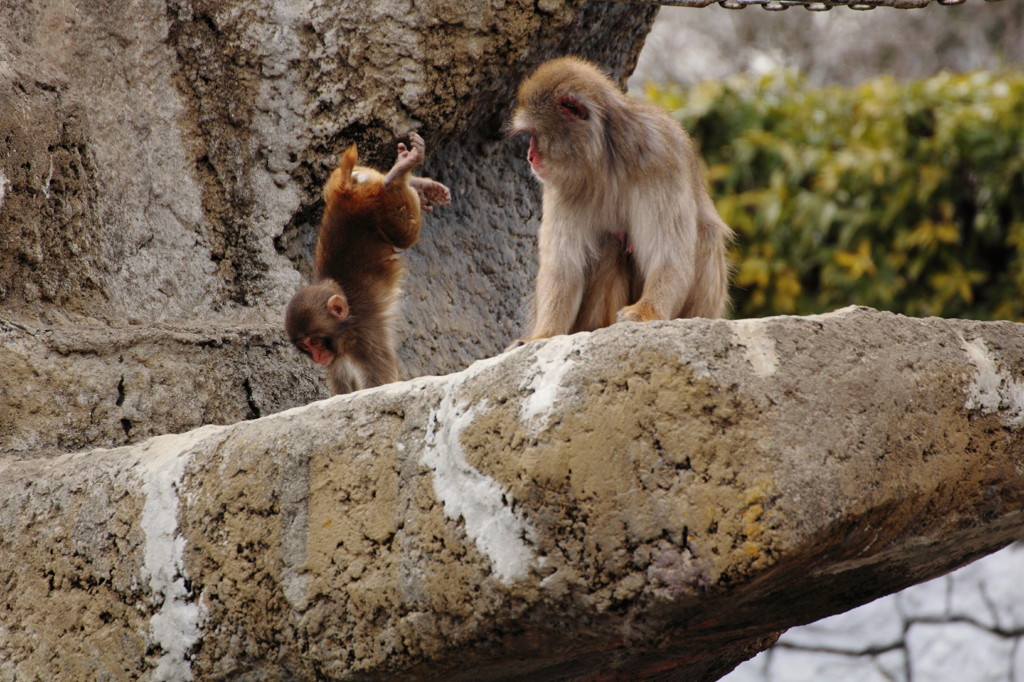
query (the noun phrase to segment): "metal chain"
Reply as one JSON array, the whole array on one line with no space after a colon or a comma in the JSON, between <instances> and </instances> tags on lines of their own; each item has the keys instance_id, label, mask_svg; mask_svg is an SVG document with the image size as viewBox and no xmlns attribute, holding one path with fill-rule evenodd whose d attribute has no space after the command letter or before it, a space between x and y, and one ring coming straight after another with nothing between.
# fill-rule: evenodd
<instances>
[{"instance_id":1,"label":"metal chain","mask_svg":"<svg viewBox=\"0 0 1024 682\"><path fill-rule=\"evenodd\" d=\"M723 8L740 10L752 5L759 5L764 9L770 11L778 11L785 10L792 6L801 6L810 11L827 11L838 6L844 6L854 10L869 10L884 6L893 6L894 3L883 0L721 0L717 3ZM639 0L641 2L650 2L654 4L701 7L710 4L707 0ZM938 4L950 6L962 4L967 0L936 0ZM917 6L922 4L919 0L915 3L911 0L910 4ZM1000 0L986 0L986 2L995 2Z\"/></svg>"}]
</instances>

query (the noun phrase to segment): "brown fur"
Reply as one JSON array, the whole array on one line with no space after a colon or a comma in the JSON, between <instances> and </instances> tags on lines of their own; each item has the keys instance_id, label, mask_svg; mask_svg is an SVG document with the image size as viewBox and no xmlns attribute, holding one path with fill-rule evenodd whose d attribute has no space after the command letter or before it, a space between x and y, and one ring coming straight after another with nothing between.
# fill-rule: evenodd
<instances>
[{"instance_id":1,"label":"brown fur","mask_svg":"<svg viewBox=\"0 0 1024 682\"><path fill-rule=\"evenodd\" d=\"M531 136L529 162L543 184L543 215L539 235L539 263L532 330L523 341L603 327L618 321L643 321L681 317L722 317L728 309L728 269L725 250L733 234L719 216L707 192L692 141L682 128L659 107L628 97L594 65L580 59L569 57L547 61L522 83L510 132Z\"/></svg>"},{"instance_id":2,"label":"brown fur","mask_svg":"<svg viewBox=\"0 0 1024 682\"><path fill-rule=\"evenodd\" d=\"M429 179L412 177L409 172L423 161L424 143L416 134L411 135L411 151L399 144L399 158L386 176L369 167L358 166L357 147L351 145L323 188L325 207L315 251L315 283L295 293L285 313L286 334L302 350L307 341L321 341L332 358L328 367L328 383L335 394L381 385L398 380L398 366L394 336L395 315L404 269L397 252L409 248L417 242L421 226L421 204L430 211L430 203L448 204L449 192L444 186ZM343 320L329 312L328 303L334 295L347 303L348 312Z\"/></svg>"}]
</instances>

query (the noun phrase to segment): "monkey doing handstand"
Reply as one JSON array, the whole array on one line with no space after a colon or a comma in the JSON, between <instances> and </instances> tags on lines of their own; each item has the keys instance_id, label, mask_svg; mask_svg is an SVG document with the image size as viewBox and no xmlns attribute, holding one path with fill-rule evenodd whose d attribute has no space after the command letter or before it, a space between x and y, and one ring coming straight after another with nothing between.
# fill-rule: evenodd
<instances>
[{"instance_id":1,"label":"monkey doing handstand","mask_svg":"<svg viewBox=\"0 0 1024 682\"><path fill-rule=\"evenodd\" d=\"M628 97L592 63L568 56L546 62L521 84L510 133L530 135L528 158L533 171L543 184L543 208L539 236L539 269L536 281L534 320L530 334L517 344L561 334L597 329L619 321L643 321L684 317L722 317L728 306L728 275L725 249L733 234L718 214L703 181L693 144L686 132L659 107Z\"/></svg>"},{"instance_id":2,"label":"monkey doing handstand","mask_svg":"<svg viewBox=\"0 0 1024 682\"><path fill-rule=\"evenodd\" d=\"M418 239L422 220L421 211L451 202L449 188L433 180L410 175L424 160L425 145L419 134L409 134L410 149L400 142L397 161L387 174L357 164L358 156L356 145L349 147L324 187L325 208L316 244L314 283L298 291L285 309L285 331L294 345L328 370L328 384L335 395L397 381L399 375L394 332L396 311L404 268L397 253L414 245Z\"/></svg>"}]
</instances>

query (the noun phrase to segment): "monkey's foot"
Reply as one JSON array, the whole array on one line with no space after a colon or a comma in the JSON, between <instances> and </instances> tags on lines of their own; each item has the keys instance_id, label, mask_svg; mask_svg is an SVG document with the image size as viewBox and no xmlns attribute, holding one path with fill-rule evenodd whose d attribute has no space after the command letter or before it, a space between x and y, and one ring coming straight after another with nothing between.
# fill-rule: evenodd
<instances>
[{"instance_id":1,"label":"monkey's foot","mask_svg":"<svg viewBox=\"0 0 1024 682\"><path fill-rule=\"evenodd\" d=\"M507 352L516 348L523 346L527 342L522 339L517 339L507 346L502 352Z\"/></svg>"},{"instance_id":2,"label":"monkey's foot","mask_svg":"<svg viewBox=\"0 0 1024 682\"><path fill-rule=\"evenodd\" d=\"M531 336L517 339L505 348L503 352L506 352L522 346L533 341L542 339L547 338L551 338L546 336Z\"/></svg>"},{"instance_id":3,"label":"monkey's foot","mask_svg":"<svg viewBox=\"0 0 1024 682\"><path fill-rule=\"evenodd\" d=\"M625 307L618 311L616 316L618 322L625 322L629 321L636 322L644 322L663 319L650 304L640 302Z\"/></svg>"},{"instance_id":4,"label":"monkey's foot","mask_svg":"<svg viewBox=\"0 0 1024 682\"><path fill-rule=\"evenodd\" d=\"M428 178L414 177L410 177L409 182L410 186L416 191L419 196L422 210L430 212L435 205L440 206L444 206L449 204L451 200L449 189L444 185Z\"/></svg>"},{"instance_id":5,"label":"monkey's foot","mask_svg":"<svg viewBox=\"0 0 1024 682\"><path fill-rule=\"evenodd\" d=\"M384 185L387 186L407 174L413 169L422 164L425 156L425 144L422 138L415 132L409 134L410 149L403 143L398 143L398 156L395 163L385 176Z\"/></svg>"}]
</instances>

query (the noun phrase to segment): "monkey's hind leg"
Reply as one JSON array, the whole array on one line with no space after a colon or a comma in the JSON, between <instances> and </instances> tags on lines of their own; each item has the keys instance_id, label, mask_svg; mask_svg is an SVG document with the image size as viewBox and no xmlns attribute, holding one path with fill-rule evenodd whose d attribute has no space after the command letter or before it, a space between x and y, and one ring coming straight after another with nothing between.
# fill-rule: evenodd
<instances>
[{"instance_id":1,"label":"monkey's hind leg","mask_svg":"<svg viewBox=\"0 0 1024 682\"><path fill-rule=\"evenodd\" d=\"M685 295L691 287L687 286L685 277L670 267L665 267L651 273L644 284L643 292L638 301L619 310L616 317L619 322L631 321L638 322L672 319L680 307L679 300L685 300Z\"/></svg>"},{"instance_id":2,"label":"monkey's hind leg","mask_svg":"<svg viewBox=\"0 0 1024 682\"><path fill-rule=\"evenodd\" d=\"M409 139L411 148L406 148L404 143L398 143L398 157L393 166L385 176L383 185L387 188L397 182L403 182L412 170L422 164L425 157L425 142L416 132L410 132Z\"/></svg>"},{"instance_id":3,"label":"monkey's hind leg","mask_svg":"<svg viewBox=\"0 0 1024 682\"><path fill-rule=\"evenodd\" d=\"M451 199L449 189L443 184L428 178L412 176L409 179L409 184L416 192L420 200L421 209L428 212L432 211L434 206L444 206L449 204Z\"/></svg>"}]
</instances>

